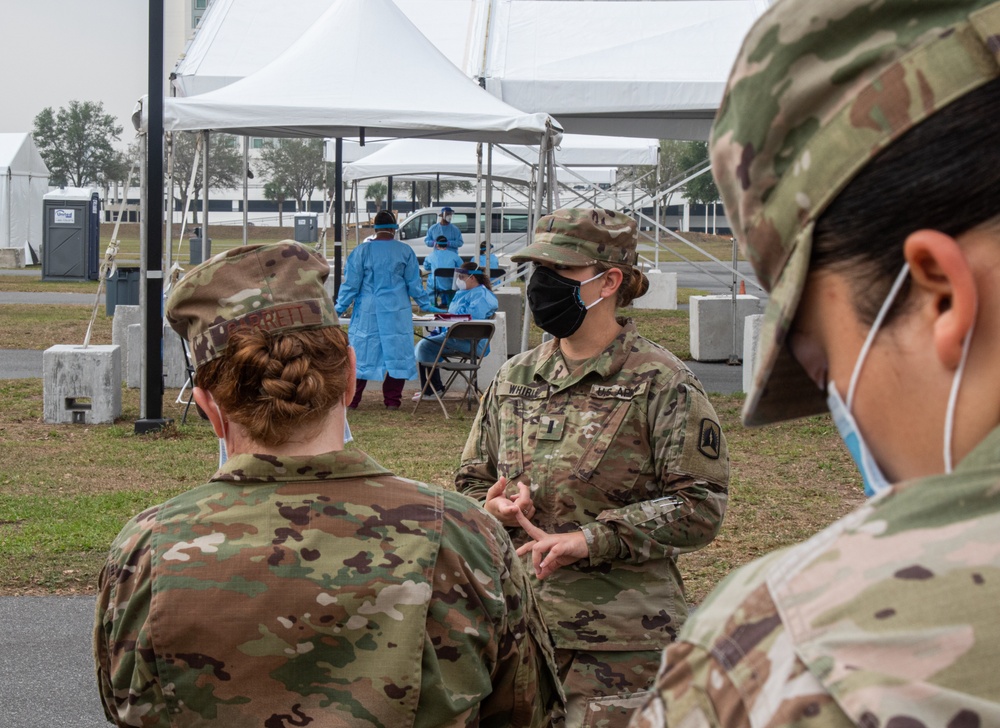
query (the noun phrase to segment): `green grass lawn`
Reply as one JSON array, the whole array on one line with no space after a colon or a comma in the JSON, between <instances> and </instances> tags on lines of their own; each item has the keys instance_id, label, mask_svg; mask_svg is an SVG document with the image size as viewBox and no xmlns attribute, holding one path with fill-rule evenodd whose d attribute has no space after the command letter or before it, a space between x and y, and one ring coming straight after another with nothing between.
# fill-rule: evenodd
<instances>
[{"instance_id":1,"label":"green grass lawn","mask_svg":"<svg viewBox=\"0 0 1000 728\"><path fill-rule=\"evenodd\" d=\"M133 423L139 416L139 392L123 389L123 414L118 424L101 426L53 425L42 422L42 380L0 380L0 518L0 594L92 592L107 547L124 522L143 509L208 479L215 470L218 444L208 425L195 416L156 435L135 436ZM862 502L859 476L827 416L760 428L747 429L738 422L743 395L711 395L729 442L732 469L730 506L722 532L710 546L679 561L693 602L697 602L731 569L773 549L805 538ZM398 474L450 488L473 415L466 413L445 421L438 408L423 406L414 416L408 408L387 413L375 386L350 419L357 445ZM0 348L44 349L59 343L82 343L93 307L86 305L7 305L0 305ZM688 358L688 317L685 311L634 311L629 312L642 334L684 358ZM39 280L0 276L0 290L47 290ZM111 322L100 307L91 342L111 343ZM175 402L176 390L164 394L164 414L179 423L184 406ZM71 292L95 292L96 283L75 286ZM531 345L540 341L540 332L532 326ZM697 291L681 290L681 301Z\"/></svg>"}]
</instances>

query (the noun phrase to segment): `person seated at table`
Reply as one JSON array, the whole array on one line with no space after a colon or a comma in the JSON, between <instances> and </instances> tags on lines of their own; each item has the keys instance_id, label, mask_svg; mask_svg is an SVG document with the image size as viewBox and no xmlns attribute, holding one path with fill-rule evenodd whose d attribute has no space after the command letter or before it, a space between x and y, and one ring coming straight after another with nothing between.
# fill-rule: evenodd
<instances>
[{"instance_id":1,"label":"person seated at table","mask_svg":"<svg viewBox=\"0 0 1000 728\"><path fill-rule=\"evenodd\" d=\"M457 269L463 264L463 260L454 250L450 248L448 239L441 235L437 240L436 247L424 260L423 267L429 274L427 285L427 289L434 301L435 305L444 307L448 306L454 294L454 290L451 278L440 278L435 275L435 271L439 269Z\"/></svg>"},{"instance_id":2,"label":"person seated at table","mask_svg":"<svg viewBox=\"0 0 1000 728\"><path fill-rule=\"evenodd\" d=\"M496 254L490 252L488 265L491 278L491 283L494 287L500 283L500 277L497 273L500 269L499 261ZM486 252L487 248L486 241L480 242L480 254L477 260L479 267L485 269L487 266L487 257Z\"/></svg>"},{"instance_id":3,"label":"person seated at table","mask_svg":"<svg viewBox=\"0 0 1000 728\"><path fill-rule=\"evenodd\" d=\"M465 263L457 270L455 284L458 289L448 309L449 314L466 314L475 320L492 318L498 307L498 302L489 280L482 269L474 262ZM421 391L423 393L430 369L438 356L442 342L447 336L447 329L420 340L414 349L420 373ZM467 354L471 352L471 342L467 340L448 340L441 357L451 354ZM430 376L431 386L427 393L437 392L440 397L445 391L439 371L435 369ZM489 350L487 339L477 343L478 356L485 356ZM419 401L423 395L419 392L413 397L413 401Z\"/></svg>"}]
</instances>

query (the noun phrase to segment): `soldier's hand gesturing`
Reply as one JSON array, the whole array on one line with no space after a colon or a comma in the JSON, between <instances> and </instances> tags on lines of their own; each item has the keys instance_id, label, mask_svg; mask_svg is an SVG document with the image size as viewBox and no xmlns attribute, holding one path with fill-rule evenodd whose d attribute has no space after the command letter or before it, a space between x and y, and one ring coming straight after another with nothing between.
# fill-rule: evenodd
<instances>
[{"instance_id":1,"label":"soldier's hand gesturing","mask_svg":"<svg viewBox=\"0 0 1000 728\"><path fill-rule=\"evenodd\" d=\"M517 548L517 555L523 555L531 550L534 570L537 578L544 579L563 566L569 565L589 556L589 551L584 534L580 531L569 533L549 534L536 526L520 511L515 514L518 523L532 540Z\"/></svg>"},{"instance_id":2,"label":"soldier's hand gesturing","mask_svg":"<svg viewBox=\"0 0 1000 728\"><path fill-rule=\"evenodd\" d=\"M513 527L518 525L517 515L522 515L528 518L534 517L535 509L528 486L522 482L517 483L518 495L512 500L506 496L507 479L502 477L487 491L484 509L499 520L504 526Z\"/></svg>"}]
</instances>

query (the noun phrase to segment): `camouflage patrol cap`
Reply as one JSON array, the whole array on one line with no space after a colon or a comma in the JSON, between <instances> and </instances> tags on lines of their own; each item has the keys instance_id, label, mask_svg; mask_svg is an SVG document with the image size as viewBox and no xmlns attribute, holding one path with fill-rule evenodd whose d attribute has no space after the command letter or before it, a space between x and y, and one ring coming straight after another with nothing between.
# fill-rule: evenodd
<instances>
[{"instance_id":1,"label":"camouflage patrol cap","mask_svg":"<svg viewBox=\"0 0 1000 728\"><path fill-rule=\"evenodd\" d=\"M166 303L166 318L173 329L190 343L192 360L195 367L223 355L232 332L242 328L260 329L275 333L337 325L339 320L324 284L329 274L329 265L319 253L295 242L287 240L276 243L238 247L216 255L188 272L173 288Z\"/></svg>"},{"instance_id":2,"label":"camouflage patrol cap","mask_svg":"<svg viewBox=\"0 0 1000 728\"><path fill-rule=\"evenodd\" d=\"M815 221L870 160L908 130L958 98L1000 75L1000 3L995 0L954 0L947 2L844 0L779 0L755 23L739 52L711 133L710 146L713 172L735 235L770 296L760 340L762 350L742 415L746 424L761 424L825 411L825 398L790 353L786 341L808 275Z\"/></svg>"},{"instance_id":3,"label":"camouflage patrol cap","mask_svg":"<svg viewBox=\"0 0 1000 728\"><path fill-rule=\"evenodd\" d=\"M637 260L637 226L634 220L624 214L600 208L564 208L542 217L536 225L533 243L511 256L514 262L531 261L548 262L571 266L586 266L601 261L612 263L634 265Z\"/></svg>"}]
</instances>

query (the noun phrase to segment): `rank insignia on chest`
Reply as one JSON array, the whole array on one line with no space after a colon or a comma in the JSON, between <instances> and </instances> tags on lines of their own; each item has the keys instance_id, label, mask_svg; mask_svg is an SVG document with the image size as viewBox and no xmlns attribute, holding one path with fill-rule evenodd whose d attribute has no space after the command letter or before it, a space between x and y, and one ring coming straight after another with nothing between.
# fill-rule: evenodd
<instances>
[{"instance_id":1,"label":"rank insignia on chest","mask_svg":"<svg viewBox=\"0 0 1000 728\"><path fill-rule=\"evenodd\" d=\"M557 416L541 415L539 422L539 426L536 438L538 440L545 440L556 441L561 440L564 430L565 420L565 416Z\"/></svg>"}]
</instances>

